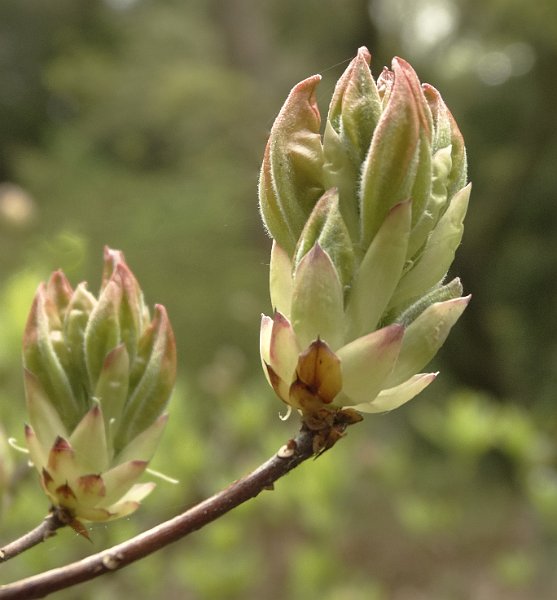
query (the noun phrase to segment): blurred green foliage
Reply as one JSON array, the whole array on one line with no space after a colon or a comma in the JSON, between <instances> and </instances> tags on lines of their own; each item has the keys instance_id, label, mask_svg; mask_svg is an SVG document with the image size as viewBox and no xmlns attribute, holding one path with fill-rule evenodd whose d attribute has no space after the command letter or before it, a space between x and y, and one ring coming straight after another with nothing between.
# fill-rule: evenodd
<instances>
[{"instance_id":1,"label":"blurred green foliage","mask_svg":"<svg viewBox=\"0 0 557 600\"><path fill-rule=\"evenodd\" d=\"M403 600L483 598L513 600L554 597L557 593L557 483L555 390L557 382L557 217L556 200L557 6L553 0L422 0L194 1L162 0L3 0L0 4L0 415L5 434L21 440L24 417L19 342L34 289L55 268L63 268L74 284L85 278L94 290L99 285L102 244L123 249L150 302L166 304L178 337L181 379L173 401L169 427L153 467L181 480L177 487L163 482L133 518L92 528L93 546L66 531L3 567L5 582L66 563L129 537L210 494L259 463L294 433L297 423L276 418L282 407L263 383L258 356L259 313L268 309L266 282L269 245L257 216L256 189L259 163L270 126L292 84L316 71L325 75L319 91L323 112L336 79L360 44L371 48L375 75L394 53L408 58L422 78L439 88L465 133L474 187L464 242L454 267L474 299L437 359L442 375L429 392L400 411L366 420L330 453L294 472L270 491L201 532L117 574L56 595L60 598L188 598L204 600L265 599ZM15 469L1 524L2 539L7 541L36 524L48 507L24 458L10 450L0 477Z\"/></svg>"}]
</instances>

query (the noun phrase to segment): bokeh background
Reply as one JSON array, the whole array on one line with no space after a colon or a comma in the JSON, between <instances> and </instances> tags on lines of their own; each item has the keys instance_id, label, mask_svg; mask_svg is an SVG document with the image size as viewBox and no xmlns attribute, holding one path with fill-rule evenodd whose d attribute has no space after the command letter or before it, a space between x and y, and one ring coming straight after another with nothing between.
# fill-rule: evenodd
<instances>
[{"instance_id":1,"label":"bokeh background","mask_svg":"<svg viewBox=\"0 0 557 600\"><path fill-rule=\"evenodd\" d=\"M83 279L98 288L103 244L123 249L149 300L167 305L179 342L180 379L171 407L172 418L153 467L181 480L179 485L162 483L132 518L91 529L92 545L67 530L2 568L4 582L60 565L123 540L207 496L261 462L296 431L296 422L277 419L281 406L263 381L258 358L259 313L270 310L266 287L269 243L258 219L256 191L259 163L271 124L292 84L317 71L324 75L319 98L324 113L335 81L361 44L371 48L375 76L394 54L409 59L421 77L439 88L465 134L474 189L464 239L454 267L474 299L435 362L442 373L432 388L398 412L366 419L327 455L298 469L270 491L202 531L121 572L54 596L64 599L166 598L200 600L521 600L557 598L557 459L556 455L557 313L557 4L552 0L189 0L4 0L0 1L0 415L5 433L22 443L23 404L20 359L20 337L34 289L52 270L62 267L74 284ZM24 456L1 446L0 486L4 491L0 536L5 542L36 524L48 508Z\"/></svg>"}]
</instances>

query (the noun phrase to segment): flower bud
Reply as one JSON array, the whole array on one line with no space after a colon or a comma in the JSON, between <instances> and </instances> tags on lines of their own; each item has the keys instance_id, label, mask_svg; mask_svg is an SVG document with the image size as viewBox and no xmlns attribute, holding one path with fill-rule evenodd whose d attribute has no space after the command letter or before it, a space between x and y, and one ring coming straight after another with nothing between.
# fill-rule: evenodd
<instances>
[{"instance_id":1,"label":"flower bud","mask_svg":"<svg viewBox=\"0 0 557 600\"><path fill-rule=\"evenodd\" d=\"M462 135L439 93L429 84L422 85L409 63L397 57L375 82L369 67L372 56L362 47L337 83L329 108L322 139L318 133L321 119L314 95L320 76L312 76L295 86L273 125L262 165L259 191L261 214L274 243L271 254L270 288L274 317L262 316L260 353L267 379L284 402L300 411L307 426L320 431L331 423L331 415L343 413L342 422L354 422L354 412L377 412L390 410L411 399L435 379L436 373L419 373L433 357L468 303L459 280L443 283L461 239L471 186L466 185L466 157Z\"/></svg>"},{"instance_id":2,"label":"flower bud","mask_svg":"<svg viewBox=\"0 0 557 600\"><path fill-rule=\"evenodd\" d=\"M153 455L167 419L164 412L174 384L176 372L176 353L174 336L164 307L157 305L152 320L144 302L142 293L121 252L105 248L102 286L98 298L87 291L85 282L73 289L61 271L54 272L48 282L39 285L26 326L23 343L25 389L29 423L24 430L31 459L40 474L42 487L55 508L64 511L67 519L80 531L79 520L104 521L124 516L136 510L140 502L155 486L151 483L137 483Z\"/></svg>"}]
</instances>

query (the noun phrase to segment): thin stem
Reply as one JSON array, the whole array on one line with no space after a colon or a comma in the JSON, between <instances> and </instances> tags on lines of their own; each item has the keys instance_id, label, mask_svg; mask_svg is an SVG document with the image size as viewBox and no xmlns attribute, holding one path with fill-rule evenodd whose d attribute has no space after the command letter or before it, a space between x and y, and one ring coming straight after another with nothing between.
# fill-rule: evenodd
<instances>
[{"instance_id":1,"label":"thin stem","mask_svg":"<svg viewBox=\"0 0 557 600\"><path fill-rule=\"evenodd\" d=\"M92 579L105 573L118 570L170 544L203 527L248 500L256 496L264 489L272 489L274 482L306 460L314 454L313 442L315 434L303 428L295 439L291 440L272 457L245 477L234 482L225 489L179 515L123 543L74 563L42 573L38 575L9 584L0 587L0 600L41 598L51 593Z\"/></svg>"},{"instance_id":2,"label":"thin stem","mask_svg":"<svg viewBox=\"0 0 557 600\"><path fill-rule=\"evenodd\" d=\"M5 562L25 551L44 541L48 538L56 535L56 530L65 526L67 523L57 511L53 511L45 517L43 521L34 529L0 549L0 563Z\"/></svg>"}]
</instances>

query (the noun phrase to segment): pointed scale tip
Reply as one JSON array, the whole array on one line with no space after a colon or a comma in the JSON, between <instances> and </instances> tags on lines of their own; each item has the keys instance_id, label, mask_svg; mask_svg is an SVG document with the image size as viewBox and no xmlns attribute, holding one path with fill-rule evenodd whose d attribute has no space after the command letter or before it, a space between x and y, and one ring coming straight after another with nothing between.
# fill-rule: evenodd
<instances>
[{"instance_id":1,"label":"pointed scale tip","mask_svg":"<svg viewBox=\"0 0 557 600\"><path fill-rule=\"evenodd\" d=\"M357 53L357 57L359 58L363 58L368 65L370 65L372 56L370 52L366 46L362 46L358 49Z\"/></svg>"}]
</instances>

